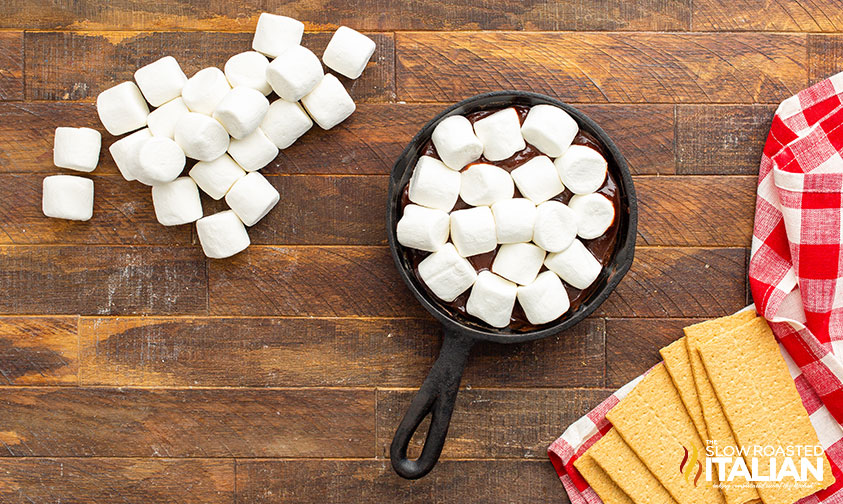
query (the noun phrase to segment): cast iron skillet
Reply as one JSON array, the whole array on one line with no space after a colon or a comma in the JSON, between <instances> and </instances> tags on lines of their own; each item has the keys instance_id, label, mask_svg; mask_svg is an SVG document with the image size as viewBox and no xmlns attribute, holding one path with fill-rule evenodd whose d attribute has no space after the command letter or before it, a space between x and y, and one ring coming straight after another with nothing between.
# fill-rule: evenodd
<instances>
[{"instance_id":1,"label":"cast iron skillet","mask_svg":"<svg viewBox=\"0 0 843 504\"><path fill-rule=\"evenodd\" d=\"M609 295L630 267L633 261L637 222L637 208L634 188L625 159L610 138L595 122L575 108L545 95L520 91L500 91L478 95L460 102L444 110L422 128L399 157L391 172L387 218L388 241L394 260L402 278L419 302L443 325L444 336L440 354L397 429L390 450L392 466L399 475L410 480L425 476L435 466L443 447L462 374L470 350L476 340L504 343L523 342L542 338L572 327L593 312ZM560 318L554 325L527 332L514 332L507 329L480 328L476 325L470 326L451 316L426 294L413 272L413 267L404 255L396 237L396 226L400 217L402 191L409 179L422 150L439 121L448 116L516 105L532 105L549 104L564 108L579 124L580 128L596 137L603 146L608 157L609 165L617 182L620 199L618 237L613 254L596 281L599 287L573 311ZM432 419L420 457L416 460L407 459L407 450L412 436L422 421L431 412Z\"/></svg>"}]
</instances>

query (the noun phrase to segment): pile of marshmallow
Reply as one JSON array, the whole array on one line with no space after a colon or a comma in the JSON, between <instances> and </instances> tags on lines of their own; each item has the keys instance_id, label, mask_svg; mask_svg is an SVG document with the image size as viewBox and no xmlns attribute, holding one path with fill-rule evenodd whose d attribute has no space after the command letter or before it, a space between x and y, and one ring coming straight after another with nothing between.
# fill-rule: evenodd
<instances>
[{"instance_id":1,"label":"pile of marshmallow","mask_svg":"<svg viewBox=\"0 0 843 504\"><path fill-rule=\"evenodd\" d=\"M581 241L597 238L606 233L616 217L612 200L598 192L607 177L607 162L599 152L584 145L571 145L579 130L577 122L561 108L543 104L531 107L522 125L515 108L502 109L473 123L458 114L443 119L432 132L432 142L440 159L423 155L417 162L408 185L409 201L397 226L397 239L403 246L431 253L418 264L418 274L429 289L442 301L451 302L470 288L466 306L467 313L498 329L509 326L516 299L531 324L544 324L561 317L571 306L563 281L577 289L586 289L598 278L603 266ZM510 172L493 164L507 159L526 148L528 142L543 154L530 159ZM496 251L490 271L478 272L467 258ZM573 194L568 205L553 199L567 188ZM472 207L453 211L458 198ZM513 198L516 186L523 198ZM548 270L540 273L543 264Z\"/></svg>"},{"instance_id":2,"label":"pile of marshmallow","mask_svg":"<svg viewBox=\"0 0 843 504\"><path fill-rule=\"evenodd\" d=\"M325 73L317 55L300 45L304 30L303 23L288 17L264 13L260 15L252 46L254 50L232 56L221 70L213 66L199 71L188 79L175 59L168 55L135 71L134 82L126 81L99 93L96 103L99 118L108 132L116 136L134 132L113 143L109 150L124 179L150 185L157 222L168 227L196 222L197 233L206 257L227 258L249 247L250 241L246 228L259 222L280 200L280 193L258 172L312 127L313 121L327 131L343 121L355 111L355 103L337 77ZM60 175L47 177L43 183L42 211L49 217L84 221L93 217L93 181L83 177ZM359 78L375 50L375 42L351 28L340 27L334 34L321 58L327 67L351 79ZM55 134L54 165L89 173L97 167L101 145L101 134L94 129L58 127ZM224 198L230 209L203 218L199 188L215 200ZM187 157L199 161L183 177ZM274 91L280 97L270 104L267 95Z\"/></svg>"}]
</instances>

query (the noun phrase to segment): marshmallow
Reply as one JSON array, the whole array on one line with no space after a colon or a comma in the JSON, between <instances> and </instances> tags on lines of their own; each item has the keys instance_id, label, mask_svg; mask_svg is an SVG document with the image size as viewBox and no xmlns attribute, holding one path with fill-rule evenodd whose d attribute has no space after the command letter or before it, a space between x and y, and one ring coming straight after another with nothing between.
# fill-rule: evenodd
<instances>
[{"instance_id":1,"label":"marshmallow","mask_svg":"<svg viewBox=\"0 0 843 504\"><path fill-rule=\"evenodd\" d=\"M138 87L132 82L123 82L100 93L96 101L97 112L101 122L109 133L116 136L145 127L149 109Z\"/></svg>"},{"instance_id":2,"label":"marshmallow","mask_svg":"<svg viewBox=\"0 0 843 504\"><path fill-rule=\"evenodd\" d=\"M552 271L545 271L537 276L534 282L525 286L519 286L517 292L517 299L530 323L537 325L550 322L562 316L570 307L570 301L566 290L560 278Z\"/></svg>"},{"instance_id":3,"label":"marshmallow","mask_svg":"<svg viewBox=\"0 0 843 504\"><path fill-rule=\"evenodd\" d=\"M564 186L552 161L546 156L538 156L531 159L511 172L511 176L522 195L532 201L537 205L559 194L564 191Z\"/></svg>"},{"instance_id":4,"label":"marshmallow","mask_svg":"<svg viewBox=\"0 0 843 504\"><path fill-rule=\"evenodd\" d=\"M502 244L495 257L492 265L491 271L510 281L523 285L531 284L536 278L545 258L546 252L539 247L531 243Z\"/></svg>"},{"instance_id":5,"label":"marshmallow","mask_svg":"<svg viewBox=\"0 0 843 504\"><path fill-rule=\"evenodd\" d=\"M604 234L614 221L615 213L614 206L610 200L604 195L596 193L581 195L576 195L572 197L568 205L570 209L575 212L578 232L578 236L583 239L594 239Z\"/></svg>"},{"instance_id":6,"label":"marshmallow","mask_svg":"<svg viewBox=\"0 0 843 504\"><path fill-rule=\"evenodd\" d=\"M448 240L450 220L448 213L441 210L428 208L416 205L410 204L404 208L403 214L397 225L397 240L403 246L430 252L438 251Z\"/></svg>"},{"instance_id":7,"label":"marshmallow","mask_svg":"<svg viewBox=\"0 0 843 504\"><path fill-rule=\"evenodd\" d=\"M490 208L482 206L452 212L450 217L450 231L451 239L461 256L467 257L493 251L497 245L494 218Z\"/></svg>"},{"instance_id":8,"label":"marshmallow","mask_svg":"<svg viewBox=\"0 0 843 504\"><path fill-rule=\"evenodd\" d=\"M275 159L278 154L279 150L269 139L259 127L243 139L232 139L228 148L228 152L235 161L244 169L249 172L260 170Z\"/></svg>"},{"instance_id":9,"label":"marshmallow","mask_svg":"<svg viewBox=\"0 0 843 504\"><path fill-rule=\"evenodd\" d=\"M233 211L228 210L199 219L196 223L197 232L204 254L210 258L225 258L230 257L246 249L251 244L246 228Z\"/></svg>"},{"instance_id":10,"label":"marshmallow","mask_svg":"<svg viewBox=\"0 0 843 504\"><path fill-rule=\"evenodd\" d=\"M188 177L180 177L168 183L152 186L152 196L155 215L159 223L165 226L179 225L194 222L201 218L203 214L198 188L193 180Z\"/></svg>"},{"instance_id":11,"label":"marshmallow","mask_svg":"<svg viewBox=\"0 0 843 504\"><path fill-rule=\"evenodd\" d=\"M187 157L201 161L211 161L224 154L229 147L230 138L224 127L216 120L206 115L194 112L189 112L181 116L175 125L174 134L174 139L184 152Z\"/></svg>"},{"instance_id":12,"label":"marshmallow","mask_svg":"<svg viewBox=\"0 0 843 504\"><path fill-rule=\"evenodd\" d=\"M526 144L522 136L520 120L518 114L514 108L510 107L492 114L475 122L474 127L476 135L484 145L483 155L490 161L498 161L506 159L525 148Z\"/></svg>"},{"instance_id":13,"label":"marshmallow","mask_svg":"<svg viewBox=\"0 0 843 504\"><path fill-rule=\"evenodd\" d=\"M93 209L94 187L93 181L87 178L67 175L46 176L43 181L42 210L45 216L49 217L72 220L87 221L92 217Z\"/></svg>"},{"instance_id":14,"label":"marshmallow","mask_svg":"<svg viewBox=\"0 0 843 504\"><path fill-rule=\"evenodd\" d=\"M602 270L602 266L581 241L575 239L570 246L561 252L549 254L545 260L545 266L558 275L563 280L575 288L584 289L592 284L597 278Z\"/></svg>"},{"instance_id":15,"label":"marshmallow","mask_svg":"<svg viewBox=\"0 0 843 504\"><path fill-rule=\"evenodd\" d=\"M522 136L526 141L540 150L543 154L555 158L561 156L571 144L579 130L577 122L566 112L562 109L553 105L541 104L531 108L521 128Z\"/></svg>"},{"instance_id":16,"label":"marshmallow","mask_svg":"<svg viewBox=\"0 0 843 504\"><path fill-rule=\"evenodd\" d=\"M449 169L440 160L427 156L421 156L418 161L409 182L408 194L410 201L419 205L435 208L448 212L454 207L460 192L461 178L460 173Z\"/></svg>"},{"instance_id":17,"label":"marshmallow","mask_svg":"<svg viewBox=\"0 0 843 504\"><path fill-rule=\"evenodd\" d=\"M478 275L466 304L467 313L480 319L494 327L501 328L508 326L511 320L511 315L517 295L517 285L488 271L482 271Z\"/></svg>"},{"instance_id":18,"label":"marshmallow","mask_svg":"<svg viewBox=\"0 0 843 504\"><path fill-rule=\"evenodd\" d=\"M534 227L533 241L548 252L559 252L568 247L576 237L577 233L576 214L566 205L557 201L548 201L538 205Z\"/></svg>"},{"instance_id":19,"label":"marshmallow","mask_svg":"<svg viewBox=\"0 0 843 504\"><path fill-rule=\"evenodd\" d=\"M252 45L252 49L270 57L276 57L287 49L300 44L304 30L304 24L292 18L262 12L257 23L255 34Z\"/></svg>"},{"instance_id":20,"label":"marshmallow","mask_svg":"<svg viewBox=\"0 0 843 504\"><path fill-rule=\"evenodd\" d=\"M268 138L280 149L285 149L291 145L312 127L313 122L299 103L278 99L271 104L260 126Z\"/></svg>"},{"instance_id":21,"label":"marshmallow","mask_svg":"<svg viewBox=\"0 0 843 504\"><path fill-rule=\"evenodd\" d=\"M331 74L326 74L318 85L308 94L301 99L302 104L314 121L324 130L328 130L345 120L355 111L356 105L341 82Z\"/></svg>"},{"instance_id":22,"label":"marshmallow","mask_svg":"<svg viewBox=\"0 0 843 504\"><path fill-rule=\"evenodd\" d=\"M228 154L224 154L211 162L198 162L189 170L189 175L203 191L215 200L220 200L237 180L247 174Z\"/></svg>"},{"instance_id":23,"label":"marshmallow","mask_svg":"<svg viewBox=\"0 0 843 504\"><path fill-rule=\"evenodd\" d=\"M455 170L460 170L467 164L480 158L483 152L483 145L474 132L471 122L463 116L455 115L446 118L439 122L432 133L432 141L440 158L449 167Z\"/></svg>"},{"instance_id":24,"label":"marshmallow","mask_svg":"<svg viewBox=\"0 0 843 504\"><path fill-rule=\"evenodd\" d=\"M331 69L351 79L356 79L361 75L376 48L375 42L368 37L346 26L340 26L333 35L323 54L322 61Z\"/></svg>"},{"instance_id":25,"label":"marshmallow","mask_svg":"<svg viewBox=\"0 0 843 504\"><path fill-rule=\"evenodd\" d=\"M286 50L271 62L266 69L266 78L273 90L282 98L288 101L298 101L314 89L322 80L324 73L318 58L313 52L302 46L295 46Z\"/></svg>"},{"instance_id":26,"label":"marshmallow","mask_svg":"<svg viewBox=\"0 0 843 504\"><path fill-rule=\"evenodd\" d=\"M452 243L446 243L437 251L431 254L419 263L418 268L419 275L427 287L439 298L446 302L451 302L473 285L477 278L477 273L469 261L459 255Z\"/></svg>"},{"instance_id":27,"label":"marshmallow","mask_svg":"<svg viewBox=\"0 0 843 504\"><path fill-rule=\"evenodd\" d=\"M57 127L55 133L53 158L55 166L85 172L92 172L98 164L101 145L101 135L98 131L88 128Z\"/></svg>"},{"instance_id":28,"label":"marshmallow","mask_svg":"<svg viewBox=\"0 0 843 504\"><path fill-rule=\"evenodd\" d=\"M231 89L217 106L212 116L219 121L233 138L242 139L254 131L261 123L269 107L269 103L266 97L255 89L240 86Z\"/></svg>"},{"instance_id":29,"label":"marshmallow","mask_svg":"<svg viewBox=\"0 0 843 504\"><path fill-rule=\"evenodd\" d=\"M252 226L262 219L280 201L280 194L263 175L257 172L252 172L236 181L226 195L225 200L228 205L237 215L245 225Z\"/></svg>"},{"instance_id":30,"label":"marshmallow","mask_svg":"<svg viewBox=\"0 0 843 504\"><path fill-rule=\"evenodd\" d=\"M555 160L555 165L558 171L559 176L566 187L575 194L587 194L597 191L605 180L607 172L607 163L600 153L593 149L582 145L571 145L563 156Z\"/></svg>"},{"instance_id":31,"label":"marshmallow","mask_svg":"<svg viewBox=\"0 0 843 504\"><path fill-rule=\"evenodd\" d=\"M154 137L140 144L137 153L137 164L133 174L140 183L153 186L173 181L180 175L185 166L185 154L176 142L168 138Z\"/></svg>"},{"instance_id":32,"label":"marshmallow","mask_svg":"<svg viewBox=\"0 0 843 504\"><path fill-rule=\"evenodd\" d=\"M532 240L535 220L537 210L535 204L525 198L515 198L496 202L491 207L495 221L497 242L502 244L526 242Z\"/></svg>"},{"instance_id":33,"label":"marshmallow","mask_svg":"<svg viewBox=\"0 0 843 504\"><path fill-rule=\"evenodd\" d=\"M138 151L141 145L153 136L148 128L144 128L122 138L111 145L109 150L121 174L125 180L130 181L136 180L135 172L137 171Z\"/></svg>"},{"instance_id":34,"label":"marshmallow","mask_svg":"<svg viewBox=\"0 0 843 504\"><path fill-rule=\"evenodd\" d=\"M272 90L266 79L266 71L269 61L263 54L253 51L247 51L233 56L228 60L224 66L224 73L231 87L244 86L252 88L257 90L265 96L269 94Z\"/></svg>"},{"instance_id":35,"label":"marshmallow","mask_svg":"<svg viewBox=\"0 0 843 504\"><path fill-rule=\"evenodd\" d=\"M488 206L498 201L512 199L514 192L514 186L512 178L506 170L493 165L478 163L471 166L461 172L460 198L468 204L474 206Z\"/></svg>"},{"instance_id":36,"label":"marshmallow","mask_svg":"<svg viewBox=\"0 0 843 504\"><path fill-rule=\"evenodd\" d=\"M175 126L181 116L189 111L182 98L180 97L168 102L156 109L150 112L148 119L148 126L149 130L153 136L159 136L173 139Z\"/></svg>"},{"instance_id":37,"label":"marshmallow","mask_svg":"<svg viewBox=\"0 0 843 504\"><path fill-rule=\"evenodd\" d=\"M152 106L157 107L180 96L187 79L178 62L171 56L166 56L152 63L146 65L135 71L134 78L143 95Z\"/></svg>"},{"instance_id":38,"label":"marshmallow","mask_svg":"<svg viewBox=\"0 0 843 504\"><path fill-rule=\"evenodd\" d=\"M231 88L223 72L215 67L208 67L197 72L186 82L182 90L182 97L185 104L190 111L207 115L211 115L219 103L231 89Z\"/></svg>"}]
</instances>

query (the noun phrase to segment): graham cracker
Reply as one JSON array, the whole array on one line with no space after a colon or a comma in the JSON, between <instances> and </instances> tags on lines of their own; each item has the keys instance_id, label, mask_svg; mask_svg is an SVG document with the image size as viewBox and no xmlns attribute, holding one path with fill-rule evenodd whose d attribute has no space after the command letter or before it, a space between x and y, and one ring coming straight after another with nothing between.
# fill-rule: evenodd
<instances>
[{"instance_id":1,"label":"graham cracker","mask_svg":"<svg viewBox=\"0 0 843 504\"><path fill-rule=\"evenodd\" d=\"M771 330L763 318L756 318L701 345L699 351L709 379L740 447L769 446L778 447L820 445L819 440L787 368ZM789 504L829 486L835 482L828 460L823 453L823 481L817 481L809 475L808 480L796 486L794 478L785 478L781 486L759 486L757 490L765 504Z\"/></svg>"},{"instance_id":2,"label":"graham cracker","mask_svg":"<svg viewBox=\"0 0 843 504\"><path fill-rule=\"evenodd\" d=\"M587 451L574 462L574 466L597 494L604 504L635 504L635 503L603 470L590 455Z\"/></svg>"},{"instance_id":3,"label":"graham cracker","mask_svg":"<svg viewBox=\"0 0 843 504\"><path fill-rule=\"evenodd\" d=\"M658 351L664 360L665 366L682 401L701 439L706 439L707 435L705 424L692 373L691 365L685 338L681 338Z\"/></svg>"}]
</instances>

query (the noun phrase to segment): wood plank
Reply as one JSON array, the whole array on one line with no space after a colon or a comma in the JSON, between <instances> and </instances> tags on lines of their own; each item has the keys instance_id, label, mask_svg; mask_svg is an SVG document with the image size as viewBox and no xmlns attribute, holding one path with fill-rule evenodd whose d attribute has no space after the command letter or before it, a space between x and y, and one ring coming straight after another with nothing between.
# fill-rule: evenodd
<instances>
[{"instance_id":1,"label":"wood plank","mask_svg":"<svg viewBox=\"0 0 843 504\"><path fill-rule=\"evenodd\" d=\"M837 35L808 35L809 83L816 83L841 71L843 60L843 36ZM841 14L839 7L835 12L839 15Z\"/></svg>"},{"instance_id":2,"label":"wood plank","mask_svg":"<svg viewBox=\"0 0 843 504\"><path fill-rule=\"evenodd\" d=\"M0 317L0 380L5 385L70 385L77 384L78 358L77 317Z\"/></svg>"},{"instance_id":3,"label":"wood plank","mask_svg":"<svg viewBox=\"0 0 843 504\"><path fill-rule=\"evenodd\" d=\"M0 35L0 101L5 100L22 100L24 97L24 36L23 32L2 32Z\"/></svg>"},{"instance_id":4,"label":"wood plank","mask_svg":"<svg viewBox=\"0 0 843 504\"><path fill-rule=\"evenodd\" d=\"M734 34L727 38L711 34L635 33L551 33L533 34L502 32L462 33L409 32L396 34L398 94L400 99L410 101L458 100L481 92L502 89L522 89L550 94L570 102L679 103L777 103L805 86L807 74L804 36L772 34Z\"/></svg>"},{"instance_id":5,"label":"wood plank","mask_svg":"<svg viewBox=\"0 0 843 504\"><path fill-rule=\"evenodd\" d=\"M727 0L693 0L692 29L702 31L784 31L807 32L830 32L843 30L843 13L840 9L840 4L835 0L782 0L759 2L748 0L731 1Z\"/></svg>"},{"instance_id":6,"label":"wood plank","mask_svg":"<svg viewBox=\"0 0 843 504\"><path fill-rule=\"evenodd\" d=\"M186 313L201 314L207 311L207 281L204 256L198 248L156 247L35 246L0 246L0 292L5 293L0 299L0 314L139 314L144 313L173 314Z\"/></svg>"},{"instance_id":7,"label":"wood plank","mask_svg":"<svg viewBox=\"0 0 843 504\"><path fill-rule=\"evenodd\" d=\"M49 388L0 388L0 405L4 411L2 442L8 456L47 457L73 456L98 457L360 457L373 456L374 438L373 426L374 394L372 390L350 389L269 390L253 389L135 389L53 387Z\"/></svg>"},{"instance_id":8,"label":"wood plank","mask_svg":"<svg viewBox=\"0 0 843 504\"><path fill-rule=\"evenodd\" d=\"M80 458L40 458L10 459L0 459L0 500L9 503L32 504L64 503L71 504L93 504L119 502L130 504L221 504L234 502L234 461L221 459L136 459L114 458L102 459Z\"/></svg>"}]
</instances>

